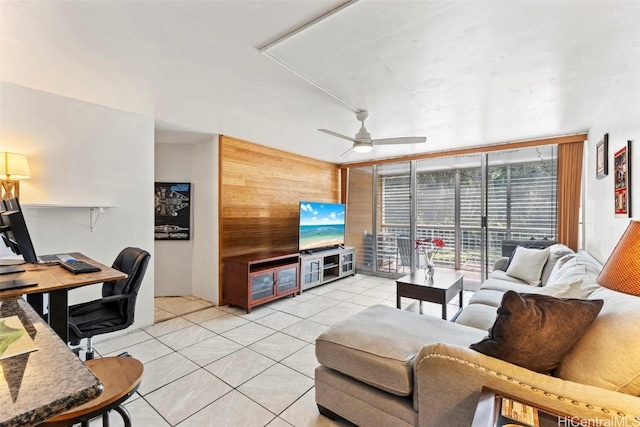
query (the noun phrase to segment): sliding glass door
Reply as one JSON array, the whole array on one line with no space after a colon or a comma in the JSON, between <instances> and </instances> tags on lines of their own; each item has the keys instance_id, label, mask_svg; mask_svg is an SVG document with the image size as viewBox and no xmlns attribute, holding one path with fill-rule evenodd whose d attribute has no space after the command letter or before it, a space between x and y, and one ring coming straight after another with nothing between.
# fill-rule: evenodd
<instances>
[{"instance_id":1,"label":"sliding glass door","mask_svg":"<svg viewBox=\"0 0 640 427\"><path fill-rule=\"evenodd\" d=\"M423 263L413 250L415 238L442 238L446 246L439 250L435 258L436 266L465 271L465 283L478 284L488 275L495 260L502 255L502 241L509 239L519 240L548 238L556 239L556 145L532 148L377 165L350 169L349 174L347 224L347 244L357 247L358 270L390 275L406 274Z\"/></svg>"}]
</instances>

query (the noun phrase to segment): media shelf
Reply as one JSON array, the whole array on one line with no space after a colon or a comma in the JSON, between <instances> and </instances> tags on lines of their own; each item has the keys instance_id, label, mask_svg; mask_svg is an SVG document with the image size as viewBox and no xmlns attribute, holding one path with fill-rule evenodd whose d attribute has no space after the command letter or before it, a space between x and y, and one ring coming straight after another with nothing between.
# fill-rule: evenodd
<instances>
[{"instance_id":1,"label":"media shelf","mask_svg":"<svg viewBox=\"0 0 640 427\"><path fill-rule=\"evenodd\" d=\"M345 247L315 252L311 254L302 254L300 257L301 266L300 271L300 292L323 284L355 274L355 248L351 247Z\"/></svg>"},{"instance_id":2,"label":"media shelf","mask_svg":"<svg viewBox=\"0 0 640 427\"><path fill-rule=\"evenodd\" d=\"M228 304L236 305L245 308L249 314L253 307L290 295L294 296L299 290L298 274L300 257L298 253L282 252L258 252L225 258L223 289L223 300Z\"/></svg>"}]
</instances>

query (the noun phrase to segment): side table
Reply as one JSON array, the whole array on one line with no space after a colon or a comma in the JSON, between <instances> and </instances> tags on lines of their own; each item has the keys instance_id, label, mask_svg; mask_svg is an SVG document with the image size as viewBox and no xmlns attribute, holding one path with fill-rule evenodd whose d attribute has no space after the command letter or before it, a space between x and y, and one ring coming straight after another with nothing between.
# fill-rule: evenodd
<instances>
[{"instance_id":1,"label":"side table","mask_svg":"<svg viewBox=\"0 0 640 427\"><path fill-rule=\"evenodd\" d=\"M459 310L453 318L454 321L463 307L463 290L464 292L463 280L464 276L450 269L436 269L432 280L428 281L425 277L425 273L423 269L418 269L413 273L396 280L396 287L397 293L396 304L397 308L401 308L401 297L413 298L419 300L419 311L422 315L422 307L421 302L424 301L441 304L442 308L442 319L447 320L447 303L457 294L459 294Z\"/></svg>"},{"instance_id":2,"label":"side table","mask_svg":"<svg viewBox=\"0 0 640 427\"><path fill-rule=\"evenodd\" d=\"M526 427L557 427L561 425L592 425L588 423L581 424L581 420L569 415L558 414L544 408L540 408L532 404L494 390L487 387L483 387L479 398L478 403L471 427L494 427L513 426L517 427L521 426Z\"/></svg>"}]
</instances>

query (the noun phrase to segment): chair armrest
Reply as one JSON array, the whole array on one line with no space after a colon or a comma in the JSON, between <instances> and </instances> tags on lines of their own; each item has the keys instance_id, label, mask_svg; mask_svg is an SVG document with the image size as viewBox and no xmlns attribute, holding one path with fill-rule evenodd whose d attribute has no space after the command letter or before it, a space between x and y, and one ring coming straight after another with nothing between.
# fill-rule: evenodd
<instances>
[{"instance_id":1,"label":"chair armrest","mask_svg":"<svg viewBox=\"0 0 640 427\"><path fill-rule=\"evenodd\" d=\"M101 306L117 301L124 300L131 298L133 296L125 294L120 295L116 295L105 297L101 299L78 304L73 306L69 307L69 316L76 316L85 314L95 310Z\"/></svg>"},{"instance_id":2,"label":"chair armrest","mask_svg":"<svg viewBox=\"0 0 640 427\"><path fill-rule=\"evenodd\" d=\"M482 387L485 386L542 407L587 420L617 420L612 425L640 425L640 402L638 397L596 387L563 380L555 377L538 373L460 346L438 343L424 346L417 355L414 364L414 405L419 410L419 426L452 425L471 425Z\"/></svg>"},{"instance_id":3,"label":"chair armrest","mask_svg":"<svg viewBox=\"0 0 640 427\"><path fill-rule=\"evenodd\" d=\"M493 269L492 271L499 270L501 270L506 271L505 267L507 263L509 258L507 257L503 257L499 258L494 262Z\"/></svg>"}]
</instances>

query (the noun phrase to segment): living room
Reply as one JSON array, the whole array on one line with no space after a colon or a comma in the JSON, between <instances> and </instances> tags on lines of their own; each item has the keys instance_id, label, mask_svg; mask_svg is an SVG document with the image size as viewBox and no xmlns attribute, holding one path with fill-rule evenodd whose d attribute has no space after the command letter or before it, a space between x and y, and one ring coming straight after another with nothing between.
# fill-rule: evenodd
<instances>
[{"instance_id":1,"label":"living room","mask_svg":"<svg viewBox=\"0 0 640 427\"><path fill-rule=\"evenodd\" d=\"M204 127L201 115L191 117L168 108L173 99L154 100L147 96L148 82L128 79L128 70L100 60L103 50L85 51L68 42L83 36L49 40L56 48L47 46L47 25L66 23L79 32L77 9L66 19L52 20L58 13L53 5L23 9L14 2L2 2L2 82L0 88L0 137L3 151L26 153L33 173L31 179L22 181L20 189L35 247L41 253L77 251L108 264L123 246L147 247L153 257L137 303L135 330L154 324L154 295L194 295L220 305L221 261L224 256L275 242L295 245L295 216L280 205L260 205L243 217L237 211L266 191L264 186L251 186L247 180L268 172L271 179L281 170L290 175L273 200L285 194L291 208L301 199L339 201L343 193L338 164L348 162L337 155L334 161L327 161L322 151L343 153L349 147L317 132L319 126L347 133L359 126L351 111L315 91L287 71L272 64L266 68L267 75L297 88L302 94L282 109L290 115L312 103L326 105L299 120L307 130L304 136L288 128L296 119L273 121L262 111L244 114L237 106L224 111L228 96L247 99L245 92L218 92L219 104L205 114L228 119L234 126ZM609 49L618 51L617 62L608 64L618 72L601 87L584 87L579 90L584 98L590 98L587 123L563 124L568 119L557 113L558 131L530 136L516 132L483 139L477 146L561 136L570 133L587 133L582 166L581 247L604 264L629 223L629 217L614 216L612 155L640 133L637 116L640 106L638 43L633 26L618 26L630 35L625 41L602 34L589 64L600 61L599 52ZM190 242L153 242L153 183L160 181L193 182L194 215L192 224L196 234ZM385 123L390 116L379 106L362 105L373 112L366 125L381 137L427 133L428 152L446 150L427 128L375 129L376 118ZM279 34L339 4L295 7L291 14L281 13L273 24ZM609 175L603 179L596 178L596 146L605 134L609 134ZM176 100L196 95L200 89L177 77ZM99 287L74 292L71 303L98 297ZM274 225L273 234L256 236L248 226L262 224ZM373 153L381 159L422 153L398 153L376 147ZM311 145L306 156L284 149L292 139L294 146ZM223 149L242 153L245 163L239 174L232 165L239 159ZM104 210L90 231L90 211L94 206ZM90 71L101 66L111 74L110 81ZM265 86L250 86L257 96L265 93L274 98ZM639 164L640 150L631 150L630 164ZM640 201L633 197L630 212L638 212ZM244 201L233 198L238 189L242 185ZM50 54L55 56L59 67L49 67ZM27 34L37 27L40 41ZM632 175L632 188L639 185L637 176ZM589 48L579 47L588 52L579 59L589 59ZM246 234L233 239L243 226ZM480 105L489 107L495 102L490 99ZM617 42L628 49L612 49ZM355 156L346 159L376 160ZM187 70L174 70L174 77ZM304 168L294 168L302 162L307 162ZM324 174L307 174L310 169ZM224 205L227 199L238 205Z\"/></svg>"}]
</instances>

